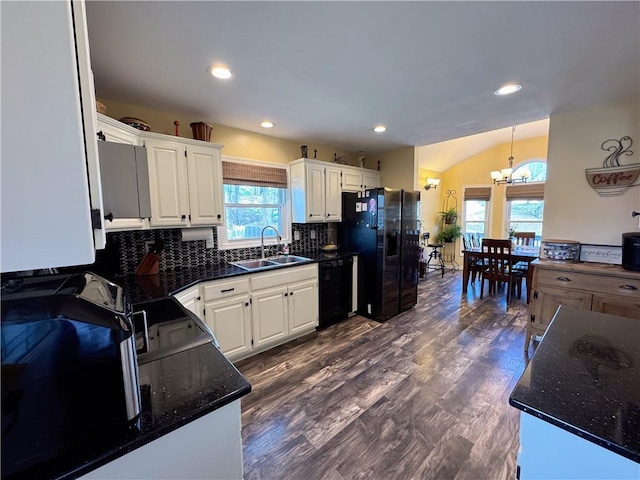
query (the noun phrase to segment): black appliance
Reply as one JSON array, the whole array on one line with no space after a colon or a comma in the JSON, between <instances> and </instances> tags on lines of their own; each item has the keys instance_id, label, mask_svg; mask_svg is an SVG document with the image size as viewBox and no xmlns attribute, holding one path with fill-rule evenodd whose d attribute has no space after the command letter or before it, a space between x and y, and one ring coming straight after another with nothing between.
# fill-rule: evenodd
<instances>
[{"instance_id":1,"label":"black appliance","mask_svg":"<svg viewBox=\"0 0 640 480\"><path fill-rule=\"evenodd\" d=\"M417 302L417 291L419 256L419 236L417 203L419 199L419 193L387 188L378 188L356 193L343 193L343 206L342 245L349 250L359 252L358 267L358 313L378 321L384 321L397 314L413 307Z\"/></svg>"},{"instance_id":2,"label":"black appliance","mask_svg":"<svg viewBox=\"0 0 640 480\"><path fill-rule=\"evenodd\" d=\"M347 318L352 311L353 256L349 256L344 258L331 258L331 254L324 254L324 258L319 261L319 328L323 328L334 324Z\"/></svg>"},{"instance_id":3,"label":"black appliance","mask_svg":"<svg viewBox=\"0 0 640 480\"><path fill-rule=\"evenodd\" d=\"M6 477L18 472L26 473L31 468L75 450L80 445L85 446L135 428L140 415L140 398L136 352L131 319L133 312L120 287L94 274L85 272L73 274L4 278L2 282L1 342L2 372L2 476Z\"/></svg>"},{"instance_id":4,"label":"black appliance","mask_svg":"<svg viewBox=\"0 0 640 480\"><path fill-rule=\"evenodd\" d=\"M627 270L634 271L640 271L640 232L622 233L622 267Z\"/></svg>"}]
</instances>

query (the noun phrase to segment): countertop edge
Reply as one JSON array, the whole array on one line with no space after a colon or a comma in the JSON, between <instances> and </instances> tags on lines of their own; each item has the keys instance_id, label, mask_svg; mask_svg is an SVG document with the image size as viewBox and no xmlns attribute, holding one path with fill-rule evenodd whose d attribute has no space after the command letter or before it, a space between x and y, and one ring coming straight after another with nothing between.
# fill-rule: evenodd
<instances>
[{"instance_id":1,"label":"countertop edge","mask_svg":"<svg viewBox=\"0 0 640 480\"><path fill-rule=\"evenodd\" d=\"M640 464L640 454L624 448L617 444L612 443L586 431L569 424L519 401L510 396L509 400L509 404L513 407L523 412L531 415L550 424L576 435L583 439L600 446L610 451L626 458Z\"/></svg>"}]
</instances>

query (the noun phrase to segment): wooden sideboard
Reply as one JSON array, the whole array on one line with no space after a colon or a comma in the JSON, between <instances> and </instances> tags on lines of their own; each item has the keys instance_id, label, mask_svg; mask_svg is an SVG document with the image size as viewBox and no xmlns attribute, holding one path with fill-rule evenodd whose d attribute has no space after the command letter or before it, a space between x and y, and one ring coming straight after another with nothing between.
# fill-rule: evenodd
<instances>
[{"instance_id":1,"label":"wooden sideboard","mask_svg":"<svg viewBox=\"0 0 640 480\"><path fill-rule=\"evenodd\" d=\"M583 263L562 263L539 259L531 263L533 268L532 299L530 306L530 320L527 325L525 349L527 351L533 335L543 335L559 306L563 305L636 319L640 321L640 272L627 271L618 265Z\"/></svg>"}]
</instances>

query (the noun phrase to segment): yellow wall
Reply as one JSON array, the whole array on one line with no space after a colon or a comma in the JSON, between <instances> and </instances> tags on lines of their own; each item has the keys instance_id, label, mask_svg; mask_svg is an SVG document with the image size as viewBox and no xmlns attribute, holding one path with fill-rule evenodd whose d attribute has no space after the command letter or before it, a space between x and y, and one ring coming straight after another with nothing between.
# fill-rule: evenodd
<instances>
[{"instance_id":1,"label":"yellow wall","mask_svg":"<svg viewBox=\"0 0 640 480\"><path fill-rule=\"evenodd\" d=\"M421 195L420 213L421 221L421 232L429 232L434 238L438 229L439 223L437 212L441 211L441 183L436 189L424 190L427 178L442 178L442 173L424 169L419 169L418 176L418 183Z\"/></svg>"},{"instance_id":2,"label":"yellow wall","mask_svg":"<svg viewBox=\"0 0 640 480\"><path fill-rule=\"evenodd\" d=\"M377 169L377 162L380 161L381 182L384 187L402 189L414 191L414 168L415 148L412 146L405 147L381 154L372 156L370 161L368 157L365 166L369 168Z\"/></svg>"},{"instance_id":3,"label":"yellow wall","mask_svg":"<svg viewBox=\"0 0 640 480\"><path fill-rule=\"evenodd\" d=\"M640 211L640 186L632 186L622 196L600 197L588 184L585 177L585 169L602 167L603 162L609 153L601 150L601 144L608 139L619 139L627 134L634 142L632 156L620 157L620 165L640 164L640 155L638 151L640 143L640 97L632 97L616 102L550 116L549 157L545 198L543 238L552 239L567 239L592 244L621 245L621 233L639 231L638 219L631 216L633 210Z\"/></svg>"},{"instance_id":4,"label":"yellow wall","mask_svg":"<svg viewBox=\"0 0 640 480\"><path fill-rule=\"evenodd\" d=\"M174 135L174 120L180 121L180 136L192 138L192 133L189 123L203 121L214 126L210 141L224 145L223 155L281 163L286 163L301 157L300 142L286 140L267 135L247 131L212 123L205 118L197 117L193 115L164 112L148 108L105 99L99 99L107 108L107 116L117 119L127 116L142 119L149 123L152 131L158 133ZM308 157L313 157L313 149L318 148L318 159L332 162L334 154L348 157L352 165L357 164L357 153L340 151L329 146L323 146L306 144L310 147ZM375 168L368 165L367 168Z\"/></svg>"},{"instance_id":5,"label":"yellow wall","mask_svg":"<svg viewBox=\"0 0 640 480\"><path fill-rule=\"evenodd\" d=\"M445 172L440 174L420 169L419 180L423 186L426 182L426 176L441 178L441 183L435 191L422 191L422 199L429 199L429 202L423 202L422 215L422 220L425 230L430 232L433 238L437 232L439 224L438 212L443 210L443 203L448 189L456 192L458 210L462 217L464 202L464 188L472 186L492 186L492 198L490 206L489 226L487 236L493 238L506 238L506 214L505 185L494 186L490 176L490 171L508 167L508 158L510 154L510 143L503 143L461 162ZM547 160L547 137L543 136L514 142L513 151L515 159L513 167L532 160ZM451 197L448 204L449 208L456 204Z\"/></svg>"}]
</instances>

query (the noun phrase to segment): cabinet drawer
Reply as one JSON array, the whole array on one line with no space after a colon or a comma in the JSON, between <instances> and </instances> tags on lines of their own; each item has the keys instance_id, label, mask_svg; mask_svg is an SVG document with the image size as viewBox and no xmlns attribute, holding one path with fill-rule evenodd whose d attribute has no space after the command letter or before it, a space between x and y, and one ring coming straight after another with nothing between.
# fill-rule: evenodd
<instances>
[{"instance_id":1,"label":"cabinet drawer","mask_svg":"<svg viewBox=\"0 0 640 480\"><path fill-rule=\"evenodd\" d=\"M546 285L563 288L571 289L584 290L596 293L619 295L632 298L640 296L640 279L633 279L621 277L607 276L574 272L546 270L539 270L535 272L536 278L536 285Z\"/></svg>"},{"instance_id":2,"label":"cabinet drawer","mask_svg":"<svg viewBox=\"0 0 640 480\"><path fill-rule=\"evenodd\" d=\"M221 281L217 281L206 283L203 287L203 296L205 302L229 297L249 292L249 281L246 277L242 279L238 279Z\"/></svg>"},{"instance_id":3,"label":"cabinet drawer","mask_svg":"<svg viewBox=\"0 0 640 480\"><path fill-rule=\"evenodd\" d=\"M640 301L640 279L634 279L618 277L600 277L594 279L597 283L597 287L594 288L594 291L607 294L626 297Z\"/></svg>"},{"instance_id":4,"label":"cabinet drawer","mask_svg":"<svg viewBox=\"0 0 640 480\"><path fill-rule=\"evenodd\" d=\"M597 279L591 275L568 271L556 270L546 270L540 269L535 272L536 284L541 284L573 289L587 289L592 286L592 281Z\"/></svg>"},{"instance_id":5,"label":"cabinet drawer","mask_svg":"<svg viewBox=\"0 0 640 480\"><path fill-rule=\"evenodd\" d=\"M278 270L279 271L253 275L251 279L251 289L255 291L256 290L294 283L305 280L313 279L317 279L317 264L315 264L297 267L291 267Z\"/></svg>"}]
</instances>

